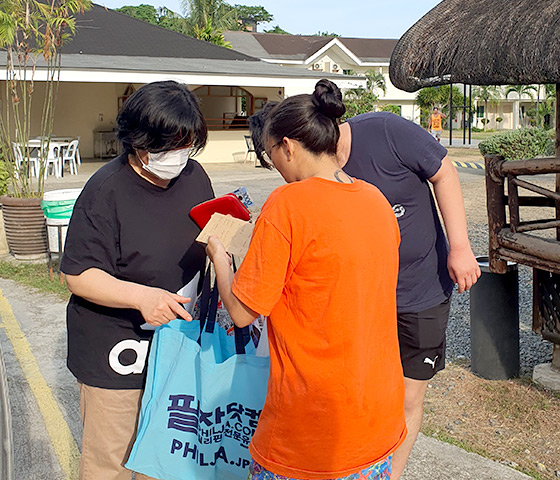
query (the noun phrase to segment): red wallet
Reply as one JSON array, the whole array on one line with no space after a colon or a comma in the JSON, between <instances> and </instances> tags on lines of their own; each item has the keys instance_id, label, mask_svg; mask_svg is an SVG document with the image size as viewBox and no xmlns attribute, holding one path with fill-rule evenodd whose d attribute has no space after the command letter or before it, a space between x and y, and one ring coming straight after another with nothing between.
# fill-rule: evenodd
<instances>
[{"instance_id":1,"label":"red wallet","mask_svg":"<svg viewBox=\"0 0 560 480\"><path fill-rule=\"evenodd\" d=\"M236 218L246 221L250 221L250 212L237 197L232 192L223 196L215 198L197 205L190 210L190 215L194 222L202 229L203 229L214 213L219 213L225 215L230 215Z\"/></svg>"}]
</instances>

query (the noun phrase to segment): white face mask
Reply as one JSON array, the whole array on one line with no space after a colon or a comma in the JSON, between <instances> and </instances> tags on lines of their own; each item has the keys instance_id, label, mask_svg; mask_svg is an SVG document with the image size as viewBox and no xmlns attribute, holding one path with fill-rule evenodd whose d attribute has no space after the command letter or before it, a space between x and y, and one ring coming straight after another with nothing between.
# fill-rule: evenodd
<instances>
[{"instance_id":1,"label":"white face mask","mask_svg":"<svg viewBox=\"0 0 560 480\"><path fill-rule=\"evenodd\" d=\"M180 149L156 153L152 153L148 152L148 164L144 164L141 160L142 168L163 180L170 180L177 177L180 174L187 164L192 148L189 147Z\"/></svg>"}]
</instances>

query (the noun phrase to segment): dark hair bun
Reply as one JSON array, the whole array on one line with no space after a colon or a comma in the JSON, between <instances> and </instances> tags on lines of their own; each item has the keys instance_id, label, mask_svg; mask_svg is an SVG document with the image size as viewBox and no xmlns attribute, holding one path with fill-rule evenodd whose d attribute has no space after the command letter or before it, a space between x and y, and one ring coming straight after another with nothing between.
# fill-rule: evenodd
<instances>
[{"instance_id":1,"label":"dark hair bun","mask_svg":"<svg viewBox=\"0 0 560 480\"><path fill-rule=\"evenodd\" d=\"M342 94L336 84L326 79L322 79L316 84L314 92L312 96L313 102L321 113L330 118L334 119L338 119L345 113L346 109L342 99Z\"/></svg>"}]
</instances>

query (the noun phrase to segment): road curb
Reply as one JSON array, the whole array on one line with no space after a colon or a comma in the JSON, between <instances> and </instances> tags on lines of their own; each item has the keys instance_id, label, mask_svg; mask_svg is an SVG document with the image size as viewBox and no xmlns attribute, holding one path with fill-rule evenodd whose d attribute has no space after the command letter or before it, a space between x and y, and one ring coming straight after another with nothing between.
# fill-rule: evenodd
<instances>
[{"instance_id":1,"label":"road curb","mask_svg":"<svg viewBox=\"0 0 560 480\"><path fill-rule=\"evenodd\" d=\"M452 161L452 162L455 167L466 168L472 169L485 170L485 166L483 163L479 162L470 162Z\"/></svg>"}]
</instances>

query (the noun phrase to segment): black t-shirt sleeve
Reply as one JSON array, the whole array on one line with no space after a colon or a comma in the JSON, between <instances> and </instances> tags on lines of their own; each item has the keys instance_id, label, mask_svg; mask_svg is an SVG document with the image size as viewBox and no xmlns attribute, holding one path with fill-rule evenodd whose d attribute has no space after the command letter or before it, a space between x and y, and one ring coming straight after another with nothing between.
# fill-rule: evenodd
<instances>
[{"instance_id":1,"label":"black t-shirt sleeve","mask_svg":"<svg viewBox=\"0 0 560 480\"><path fill-rule=\"evenodd\" d=\"M77 205L74 209L68 229L63 257L61 263L61 272L72 275L77 275L90 268L98 268L114 276L117 256L117 248L118 242L114 223L106 217Z\"/></svg>"},{"instance_id":2,"label":"black t-shirt sleeve","mask_svg":"<svg viewBox=\"0 0 560 480\"><path fill-rule=\"evenodd\" d=\"M390 115L386 117L385 130L390 147L394 153L404 165L422 178L428 179L435 175L441 166L442 159L446 156L447 150L438 143L431 135L418 125L397 115Z\"/></svg>"}]
</instances>

